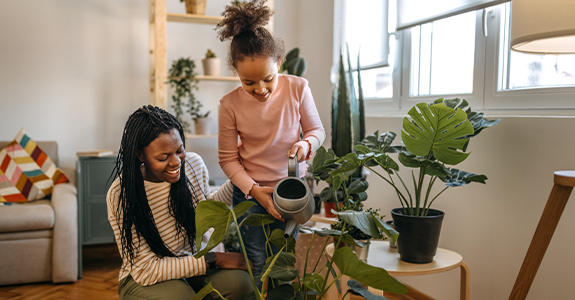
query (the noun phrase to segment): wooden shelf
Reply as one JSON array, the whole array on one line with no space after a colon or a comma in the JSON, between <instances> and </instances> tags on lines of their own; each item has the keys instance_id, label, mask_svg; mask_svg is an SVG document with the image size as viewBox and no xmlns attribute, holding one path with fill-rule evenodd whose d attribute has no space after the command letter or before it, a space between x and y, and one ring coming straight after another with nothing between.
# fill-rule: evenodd
<instances>
[{"instance_id":1,"label":"wooden shelf","mask_svg":"<svg viewBox=\"0 0 575 300\"><path fill-rule=\"evenodd\" d=\"M210 24L215 25L219 23L223 18L218 16L212 16L189 14L167 13L167 21L174 22L192 23L197 24Z\"/></svg>"},{"instance_id":2,"label":"wooden shelf","mask_svg":"<svg viewBox=\"0 0 575 300\"><path fill-rule=\"evenodd\" d=\"M206 138L217 138L218 136L218 134L202 135L193 134L185 133L185 138L188 139Z\"/></svg>"},{"instance_id":3,"label":"wooden shelf","mask_svg":"<svg viewBox=\"0 0 575 300\"><path fill-rule=\"evenodd\" d=\"M196 75L195 78L199 80L206 81L230 81L235 82L240 80L239 77L231 76L210 76L200 75Z\"/></svg>"}]
</instances>

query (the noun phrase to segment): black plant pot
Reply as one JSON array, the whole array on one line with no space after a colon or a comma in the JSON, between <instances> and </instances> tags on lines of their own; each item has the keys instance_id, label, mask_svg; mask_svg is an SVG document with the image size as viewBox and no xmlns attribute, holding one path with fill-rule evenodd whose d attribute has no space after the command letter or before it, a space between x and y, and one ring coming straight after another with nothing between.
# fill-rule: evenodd
<instances>
[{"instance_id":1,"label":"black plant pot","mask_svg":"<svg viewBox=\"0 0 575 300\"><path fill-rule=\"evenodd\" d=\"M400 259L407 262L420 264L432 262L437 249L443 218L445 214L441 210L430 209L427 217L405 215L402 208L396 208L391 210L392 217L395 230L399 232L399 237L397 243L398 252L400 255Z\"/></svg>"}]
</instances>

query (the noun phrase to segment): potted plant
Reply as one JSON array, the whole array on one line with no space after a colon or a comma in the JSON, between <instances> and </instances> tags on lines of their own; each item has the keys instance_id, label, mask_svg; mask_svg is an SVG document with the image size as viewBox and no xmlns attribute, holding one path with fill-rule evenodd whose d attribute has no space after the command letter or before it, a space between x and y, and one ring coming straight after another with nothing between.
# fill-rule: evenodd
<instances>
[{"instance_id":1,"label":"potted plant","mask_svg":"<svg viewBox=\"0 0 575 300\"><path fill-rule=\"evenodd\" d=\"M182 125L186 132L190 133L190 124L182 118L186 112L197 126L198 123L202 124L202 120L207 118L210 112L203 113L201 112L202 104L195 96L193 91L198 89L198 80L194 77L198 74L195 73L195 62L189 58L181 58L174 61L169 71L169 77L168 82L174 90L171 98L173 103L171 106L174 110L175 116ZM196 128L196 133L202 129Z\"/></svg>"},{"instance_id":2,"label":"potted plant","mask_svg":"<svg viewBox=\"0 0 575 300\"><path fill-rule=\"evenodd\" d=\"M180 2L185 2L186 9L186 13L189 14L193 14L204 15L205 13L206 4L206 0L180 0Z\"/></svg>"},{"instance_id":3,"label":"potted plant","mask_svg":"<svg viewBox=\"0 0 575 300\"><path fill-rule=\"evenodd\" d=\"M269 277L280 281L272 284L264 291L256 288L254 277L248 263L248 272L251 276L254 292L245 299L304 299L321 299L328 289L334 285L340 290L339 279L343 274L356 279L348 281L350 288L345 295L351 291L370 296L377 297L369 292L365 286L371 286L378 289L398 294L404 294L408 292L407 287L388 274L384 269L370 266L358 259L350 247L342 247L336 250L326 266L307 265L307 256L312 243L308 247L305 257L305 264L304 274L299 274L296 268L295 243L293 236L285 240L283 230L277 229L269 233L267 243L272 243L282 251L268 258L262 271L261 280L265 282ZM231 209L225 203L207 200L199 203L196 209L196 244L200 245L203 234L213 227L213 231L205 248L199 250L195 257L199 258L207 253L225 239L230 226L235 226L238 232L240 226L263 226L267 233L266 226L276 220L269 214L251 214L238 225L237 217L241 216L254 204L250 202L243 202ZM339 213L344 220L342 230L299 228L313 235L337 237L338 243L343 242L350 245L363 246L361 242L354 240L349 234L347 228L352 224L364 231L377 238L387 235L393 239L397 238L397 233L384 227L385 222L379 222L371 214L363 212L348 211ZM207 284L192 300L199 300L215 290L211 284ZM241 235L237 235L247 263L247 258ZM327 269L326 277L322 276L320 269ZM327 246L327 242L322 249L322 254ZM340 270L339 275L333 265Z\"/></svg>"},{"instance_id":4,"label":"potted plant","mask_svg":"<svg viewBox=\"0 0 575 300\"><path fill-rule=\"evenodd\" d=\"M207 49L207 51L205 55L205 57L202 61L204 73L204 75L209 76L219 76L220 74L220 60L216 55L211 49Z\"/></svg>"},{"instance_id":5,"label":"potted plant","mask_svg":"<svg viewBox=\"0 0 575 300\"><path fill-rule=\"evenodd\" d=\"M432 261L437 247L444 212L430 207L434 202L447 188L467 185L472 182L485 183L486 176L463 171L452 167L464 161L469 155L466 151L470 139L478 134L484 129L497 124L501 119L489 120L484 118L483 113L473 112L464 99L454 99L448 100L441 98L431 103L420 103L412 107L403 121L402 137L403 145L391 145L396 136L393 132L375 133L367 137L359 144L354 146L354 151L334 161L328 161L323 164L337 165L336 169L330 171L330 177L351 172L361 167L366 167L375 174L393 187L401 203L401 207L392 210L395 228L400 234L398 242L398 251L402 260L415 263L427 263ZM404 167L417 169L418 173L412 172L413 188L409 188L398 172L400 167L389 155L389 153L398 153L398 159ZM438 179L445 183L445 187L432 197L432 188ZM378 165L384 172L375 170ZM422 242L422 244L410 244L413 242ZM412 233L418 235L411 238ZM418 226L411 229L411 225Z\"/></svg>"},{"instance_id":6,"label":"potted plant","mask_svg":"<svg viewBox=\"0 0 575 300\"><path fill-rule=\"evenodd\" d=\"M299 57L299 48L296 47L288 52L284 60L280 66L279 73L287 72L287 74L298 76L303 76L307 70L307 61L303 58Z\"/></svg>"}]
</instances>

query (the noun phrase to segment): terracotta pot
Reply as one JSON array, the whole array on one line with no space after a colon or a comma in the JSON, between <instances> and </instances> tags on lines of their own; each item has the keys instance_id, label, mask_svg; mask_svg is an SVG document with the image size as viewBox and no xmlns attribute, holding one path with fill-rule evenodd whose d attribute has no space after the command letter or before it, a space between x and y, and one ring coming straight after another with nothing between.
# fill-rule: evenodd
<instances>
[{"instance_id":1,"label":"terracotta pot","mask_svg":"<svg viewBox=\"0 0 575 300\"><path fill-rule=\"evenodd\" d=\"M205 13L206 1L208 0L185 0L186 10L187 14L193 14L204 15Z\"/></svg>"},{"instance_id":2,"label":"terracotta pot","mask_svg":"<svg viewBox=\"0 0 575 300\"><path fill-rule=\"evenodd\" d=\"M203 59L202 62L204 71L204 75L209 76L219 76L220 74L220 59L216 57L217 58L211 58Z\"/></svg>"},{"instance_id":3,"label":"terracotta pot","mask_svg":"<svg viewBox=\"0 0 575 300\"><path fill-rule=\"evenodd\" d=\"M210 119L206 117L204 118L198 118L195 122L195 134L200 135L208 135L211 133L210 128Z\"/></svg>"},{"instance_id":4,"label":"terracotta pot","mask_svg":"<svg viewBox=\"0 0 575 300\"><path fill-rule=\"evenodd\" d=\"M325 213L325 217L332 218L336 217L336 215L332 213L331 212L332 209L336 211L337 211L336 204L337 203L328 202L324 202ZM344 203L340 202L338 207L342 207Z\"/></svg>"}]
</instances>

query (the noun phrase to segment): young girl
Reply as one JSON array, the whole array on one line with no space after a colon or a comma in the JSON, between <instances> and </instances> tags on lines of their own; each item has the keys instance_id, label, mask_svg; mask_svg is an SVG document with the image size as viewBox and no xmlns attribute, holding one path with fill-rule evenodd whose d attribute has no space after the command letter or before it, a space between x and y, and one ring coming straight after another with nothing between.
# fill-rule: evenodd
<instances>
[{"instance_id":1,"label":"young girl","mask_svg":"<svg viewBox=\"0 0 575 300\"><path fill-rule=\"evenodd\" d=\"M231 186L224 186L215 193L209 196L208 173L207 168L199 155L185 152L183 128L175 117L162 109L148 105L136 110L129 118L125 126L114 174L117 178L113 182L107 195L108 215L123 262L119 276L119 299L191 299L203 285L206 278L228 299L242 299L253 290L243 255L239 253L212 253L198 259L193 257L200 245L194 245L195 235L195 208L199 202L208 198L232 204ZM213 293L216 300L221 298Z\"/></svg>"},{"instance_id":2,"label":"young girl","mask_svg":"<svg viewBox=\"0 0 575 300\"><path fill-rule=\"evenodd\" d=\"M305 161L309 159L312 153L320 147L325 138L325 132L317 111L307 80L294 76L277 74L285 54L285 48L282 41L273 37L263 26L267 24L272 13L262 0L257 0L238 6L226 6L223 21L217 25L218 35L221 40L231 39L228 60L230 67L236 70L242 85L228 93L220 100L219 121L218 153L220 165L225 173L234 185L234 206L243 201L251 201L257 203L248 213L269 213L281 222L272 223L269 229L279 228L285 230L285 222L273 205L271 195L277 182L288 175L288 157L296 157L300 163L298 176L303 177L308 169ZM265 243L265 236L261 228L246 226L242 226L241 232L244 239L248 256L254 265L254 274L260 274L266 258Z\"/></svg>"}]
</instances>

